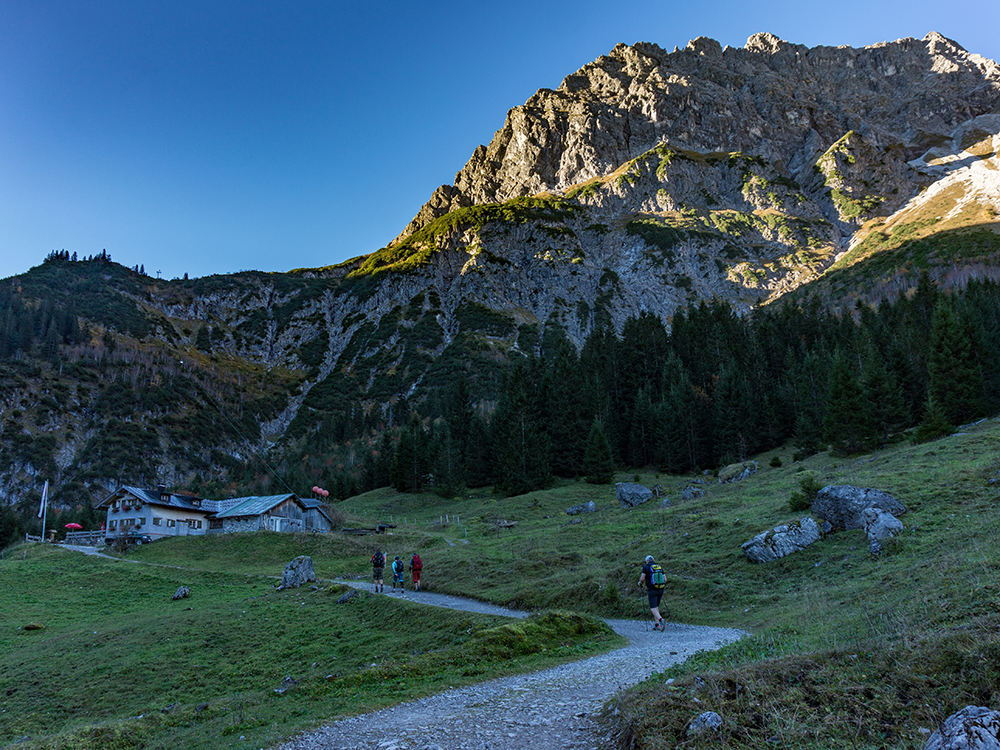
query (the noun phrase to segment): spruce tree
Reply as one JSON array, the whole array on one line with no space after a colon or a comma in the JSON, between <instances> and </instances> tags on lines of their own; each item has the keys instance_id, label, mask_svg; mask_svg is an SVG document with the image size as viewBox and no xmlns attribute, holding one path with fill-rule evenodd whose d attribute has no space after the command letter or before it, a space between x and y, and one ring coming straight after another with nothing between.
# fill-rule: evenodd
<instances>
[{"instance_id":1,"label":"spruce tree","mask_svg":"<svg viewBox=\"0 0 1000 750\"><path fill-rule=\"evenodd\" d=\"M593 484L607 484L612 481L614 474L614 465L610 445L600 420L595 418L591 425L587 441L583 470L587 482Z\"/></svg>"},{"instance_id":2,"label":"spruce tree","mask_svg":"<svg viewBox=\"0 0 1000 750\"><path fill-rule=\"evenodd\" d=\"M833 452L839 455L848 455L869 450L873 443L873 423L865 393L856 374L850 366L843 352L839 350L834 353L832 368L830 375L825 417L823 423L823 440L830 445Z\"/></svg>"},{"instance_id":3,"label":"spruce tree","mask_svg":"<svg viewBox=\"0 0 1000 750\"><path fill-rule=\"evenodd\" d=\"M944 415L951 424L958 426L984 414L983 380L969 327L960 320L947 297L941 297L935 306L931 326L928 361L928 395L930 400L943 411Z\"/></svg>"},{"instance_id":4,"label":"spruce tree","mask_svg":"<svg viewBox=\"0 0 1000 750\"><path fill-rule=\"evenodd\" d=\"M491 424L491 441L493 448L494 480L497 490L508 496L517 495L546 486L550 480L549 448L548 439L540 419L541 412L537 384L540 369L537 361L520 362L509 368L505 376Z\"/></svg>"},{"instance_id":5,"label":"spruce tree","mask_svg":"<svg viewBox=\"0 0 1000 750\"><path fill-rule=\"evenodd\" d=\"M913 433L913 443L922 443L949 435L954 431L954 427L949 421L943 409L931 399L929 399L925 411L924 418Z\"/></svg>"},{"instance_id":6,"label":"spruce tree","mask_svg":"<svg viewBox=\"0 0 1000 750\"><path fill-rule=\"evenodd\" d=\"M412 412L409 422L401 431L393 457L391 468L391 478L393 487L400 492L414 493L422 490L429 471L427 437L417 412Z\"/></svg>"}]
</instances>

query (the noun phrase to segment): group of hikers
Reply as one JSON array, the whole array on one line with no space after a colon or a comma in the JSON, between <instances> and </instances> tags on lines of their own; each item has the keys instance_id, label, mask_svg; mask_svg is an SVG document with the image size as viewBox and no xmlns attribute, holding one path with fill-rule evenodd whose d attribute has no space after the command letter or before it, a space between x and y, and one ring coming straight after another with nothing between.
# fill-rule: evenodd
<instances>
[{"instance_id":1,"label":"group of hikers","mask_svg":"<svg viewBox=\"0 0 1000 750\"><path fill-rule=\"evenodd\" d=\"M405 592L405 573L409 570L415 591L419 591L421 585L422 561L418 553L412 553L411 559L407 566L397 554L391 562L392 580L392 589L394 593L398 582L400 592ZM387 554L377 548L371 559L373 570L373 584L375 592L384 592L383 577L387 559Z\"/></svg>"},{"instance_id":2,"label":"group of hikers","mask_svg":"<svg viewBox=\"0 0 1000 750\"><path fill-rule=\"evenodd\" d=\"M654 622L653 629L662 633L665 628L665 622L658 609L665 589L666 581L662 566L657 563L652 555L646 555L638 582L640 589L645 585L650 611ZM409 570L415 591L420 591L423 563L418 553L412 553L410 563L405 563L397 554L391 562L392 580L392 589L394 593L398 582L400 592L405 591L405 573ZM373 584L375 592L384 592L383 579L387 556L381 549L377 549L370 559L373 569Z\"/></svg>"}]
</instances>

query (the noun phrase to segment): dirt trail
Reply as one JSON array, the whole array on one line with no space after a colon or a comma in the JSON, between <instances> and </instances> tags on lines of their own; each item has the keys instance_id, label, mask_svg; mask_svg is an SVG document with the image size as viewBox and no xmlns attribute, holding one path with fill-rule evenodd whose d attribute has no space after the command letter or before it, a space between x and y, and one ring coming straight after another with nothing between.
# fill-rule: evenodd
<instances>
[{"instance_id":1,"label":"dirt trail","mask_svg":"<svg viewBox=\"0 0 1000 750\"><path fill-rule=\"evenodd\" d=\"M628 645L615 651L530 674L495 679L467 687L455 689L379 711L344 719L302 735L274 750L602 750L605 740L593 718L612 695L702 650L713 650L747 635L744 631L670 623L663 632L652 631L650 620L606 620L615 631L629 640ZM433 592L390 593L384 594L434 606L518 618L530 613ZM372 584L355 581L337 581L361 590L370 590ZM59 545L86 554L100 554L95 548Z\"/></svg>"},{"instance_id":2,"label":"dirt trail","mask_svg":"<svg viewBox=\"0 0 1000 750\"><path fill-rule=\"evenodd\" d=\"M663 632L653 632L650 621L608 620L610 627L630 641L629 645L608 653L534 673L497 679L467 687L455 689L372 713L341 720L281 745L278 750L599 750L604 740L593 718L607 700L617 692L701 650L714 649L745 636L743 631L670 623ZM435 593L410 591L403 596L411 601L477 612L524 618L527 613ZM366 584L341 581L357 588L371 588Z\"/></svg>"}]
</instances>

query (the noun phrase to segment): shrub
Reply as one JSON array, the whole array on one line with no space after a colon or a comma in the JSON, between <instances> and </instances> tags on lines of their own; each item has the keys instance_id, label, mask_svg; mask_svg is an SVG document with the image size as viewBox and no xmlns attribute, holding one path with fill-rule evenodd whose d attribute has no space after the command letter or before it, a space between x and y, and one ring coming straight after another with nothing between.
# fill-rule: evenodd
<instances>
[{"instance_id":1,"label":"shrub","mask_svg":"<svg viewBox=\"0 0 1000 750\"><path fill-rule=\"evenodd\" d=\"M819 481L819 477L817 473L812 471L805 471L799 479L799 490L792 493L788 503L789 509L793 512L798 512L810 510L813 502L818 492L823 488L823 484Z\"/></svg>"}]
</instances>

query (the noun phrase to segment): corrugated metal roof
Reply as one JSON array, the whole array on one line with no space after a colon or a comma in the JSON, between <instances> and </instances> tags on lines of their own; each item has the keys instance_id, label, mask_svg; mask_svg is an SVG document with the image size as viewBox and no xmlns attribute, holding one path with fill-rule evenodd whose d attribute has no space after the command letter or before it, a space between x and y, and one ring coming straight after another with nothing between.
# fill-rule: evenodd
<instances>
[{"instance_id":1,"label":"corrugated metal roof","mask_svg":"<svg viewBox=\"0 0 1000 750\"><path fill-rule=\"evenodd\" d=\"M260 496L252 496L244 498L235 498L240 502L227 510L218 513L215 518L229 518L241 516L254 516L263 514L291 498L298 500L297 496L293 494L282 494L284 495Z\"/></svg>"},{"instance_id":2,"label":"corrugated metal roof","mask_svg":"<svg viewBox=\"0 0 1000 750\"><path fill-rule=\"evenodd\" d=\"M127 486L122 486L102 501L99 505L103 506L117 496L126 493L147 504L171 507L192 511L210 513L215 511L214 502L206 499L184 495L178 495L171 493L165 493L161 496L159 490ZM200 500L200 507L194 502Z\"/></svg>"}]
</instances>

